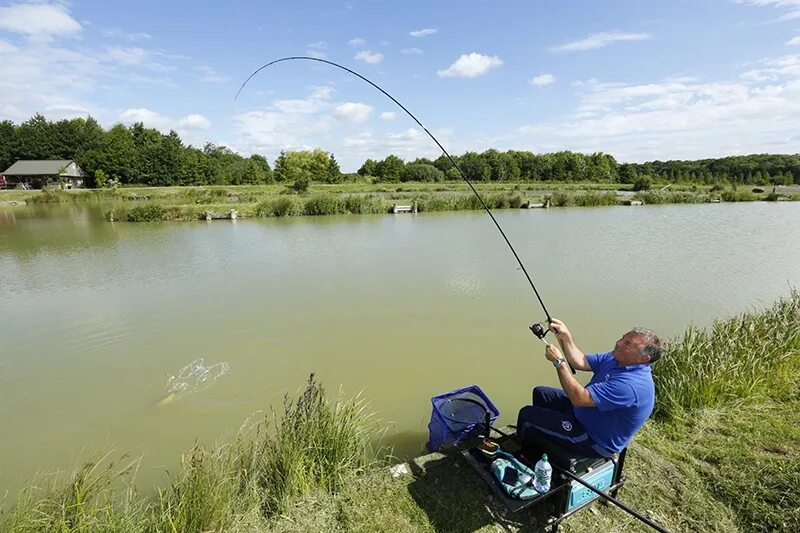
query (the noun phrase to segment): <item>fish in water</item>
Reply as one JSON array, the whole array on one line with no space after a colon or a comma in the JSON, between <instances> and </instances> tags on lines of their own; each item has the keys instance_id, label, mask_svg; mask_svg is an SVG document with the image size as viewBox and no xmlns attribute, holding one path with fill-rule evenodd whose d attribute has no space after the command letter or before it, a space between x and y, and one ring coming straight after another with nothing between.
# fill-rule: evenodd
<instances>
[{"instance_id":1,"label":"fish in water","mask_svg":"<svg viewBox=\"0 0 800 533\"><path fill-rule=\"evenodd\" d=\"M202 357L190 363L180 370L176 376L171 376L167 384L167 393L155 403L159 406L164 406L173 402L180 396L202 390L212 385L215 381L229 370L230 366L227 362L223 362L206 365Z\"/></svg>"},{"instance_id":2,"label":"fish in water","mask_svg":"<svg viewBox=\"0 0 800 533\"><path fill-rule=\"evenodd\" d=\"M173 402L177 397L177 393L175 392L170 392L159 400L156 403L157 406L164 406L169 404Z\"/></svg>"}]
</instances>

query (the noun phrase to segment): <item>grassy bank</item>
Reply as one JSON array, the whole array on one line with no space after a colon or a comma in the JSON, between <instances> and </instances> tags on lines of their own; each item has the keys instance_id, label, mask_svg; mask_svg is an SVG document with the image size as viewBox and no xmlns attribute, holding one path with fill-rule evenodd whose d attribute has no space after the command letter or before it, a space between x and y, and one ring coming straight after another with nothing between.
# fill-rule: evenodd
<instances>
[{"instance_id":1,"label":"grassy bank","mask_svg":"<svg viewBox=\"0 0 800 533\"><path fill-rule=\"evenodd\" d=\"M243 217L308 216L343 214L374 214L389 213L393 204L417 204L421 212L483 209L465 182L375 184L362 182L331 185L312 184L307 192L299 194L286 185L141 188L60 191L0 191L0 202L59 203L97 204L104 206L113 219L126 221L191 220L205 219L207 212L222 214L234 209ZM693 185L662 190L640 191L631 197L615 194L620 184L608 183L480 183L475 185L491 209L517 208L547 201L554 207L622 205L634 200L650 204L798 200L800 195L781 196L765 190L745 187L723 189Z\"/></svg>"},{"instance_id":2,"label":"grassy bank","mask_svg":"<svg viewBox=\"0 0 800 533\"><path fill-rule=\"evenodd\" d=\"M313 378L297 400L286 399L282 411L244 425L238 435L213 448L197 446L182 456L180 466L153 498L137 496L133 483L138 462L101 460L70 473L38 480L7 504L0 518L1 531L460 531L538 531L543 517L534 514L508 515L497 509L483 482L456 456L434 455L409 463L411 473L395 477L376 459L383 456L371 447L377 427L360 400L328 399ZM658 395L656 416L642 430L630 448L626 470L628 480L619 497L672 531L759 532L800 530L800 394L794 378L800 364L800 294L794 292L767 309L719 321L706 331L692 328L668 343L665 355L654 369ZM615 508L596 506L596 510L582 511L563 524L564 532L584 533L599 531L631 532L648 530Z\"/></svg>"}]
</instances>

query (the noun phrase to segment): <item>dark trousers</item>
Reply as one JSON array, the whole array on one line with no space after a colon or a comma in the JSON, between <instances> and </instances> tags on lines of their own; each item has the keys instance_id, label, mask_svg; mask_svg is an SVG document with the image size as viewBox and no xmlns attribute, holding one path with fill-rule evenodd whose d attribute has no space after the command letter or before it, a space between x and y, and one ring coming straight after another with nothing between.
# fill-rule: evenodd
<instances>
[{"instance_id":1,"label":"dark trousers","mask_svg":"<svg viewBox=\"0 0 800 533\"><path fill-rule=\"evenodd\" d=\"M533 389L533 405L523 407L519 412L517 423L517 434L523 445L541 440L542 437L562 448L584 457L607 457L611 455L608 451L597 445L588 434L583 426L575 417L572 404L563 390L557 388L540 386Z\"/></svg>"}]
</instances>

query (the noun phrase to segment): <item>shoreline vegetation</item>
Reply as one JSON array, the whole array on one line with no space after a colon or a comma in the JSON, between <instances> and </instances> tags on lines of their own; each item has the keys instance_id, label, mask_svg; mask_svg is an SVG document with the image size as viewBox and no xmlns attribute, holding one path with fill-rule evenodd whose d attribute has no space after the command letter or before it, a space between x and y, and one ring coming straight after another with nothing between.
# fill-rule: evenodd
<instances>
[{"instance_id":1,"label":"shoreline vegetation","mask_svg":"<svg viewBox=\"0 0 800 533\"><path fill-rule=\"evenodd\" d=\"M197 445L181 456L180 464L152 495L140 495L134 486L138 460L106 456L66 473L37 478L11 499L6 498L0 513L0 530L12 532L55 531L69 532L298 531L476 531L542 530L536 514L508 515L491 508L488 489L457 457L438 454L409 461L410 473L391 475L386 448L380 445L380 426L362 397L328 396L312 375L304 391L294 399L287 396L282 409L245 423L236 435L213 446ZM796 378L800 365L800 293L794 291L769 307L714 322L708 329L688 328L683 335L668 341L663 359L653 368L658 396L655 414L630 445L621 499L674 532L691 531L737 532L800 531L800 393ZM561 526L571 533L647 531L618 509L594 504L594 510L579 512Z\"/></svg>"},{"instance_id":2,"label":"shoreline vegetation","mask_svg":"<svg viewBox=\"0 0 800 533\"><path fill-rule=\"evenodd\" d=\"M480 202L463 182L430 183L422 182L406 182L401 184L380 184L352 183L333 185L320 184L306 185L301 193L286 185L121 188L82 190L0 191L0 206L12 207L30 204L100 204L103 208L108 220L135 222L204 220L210 214L228 213L234 209L241 218L259 217L316 216L351 214L390 214L393 205L417 205L419 212L482 210ZM800 193L782 193L772 187L684 185L666 188L635 191L614 183L480 183L476 187L490 209L517 209L547 202L552 207L582 207L628 205L632 203L655 204L703 203L761 201L800 201Z\"/></svg>"}]
</instances>

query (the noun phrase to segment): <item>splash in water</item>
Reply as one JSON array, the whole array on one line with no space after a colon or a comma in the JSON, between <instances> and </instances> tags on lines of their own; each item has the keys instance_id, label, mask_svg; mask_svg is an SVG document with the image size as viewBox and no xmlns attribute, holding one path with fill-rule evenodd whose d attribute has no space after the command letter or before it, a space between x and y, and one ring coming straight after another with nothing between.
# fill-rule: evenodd
<instances>
[{"instance_id":1,"label":"splash in water","mask_svg":"<svg viewBox=\"0 0 800 533\"><path fill-rule=\"evenodd\" d=\"M228 372L230 365L226 362L221 362L207 365L202 357L181 368L177 375L171 376L167 383L167 391L165 396L157 403L160 405L166 404L181 396L201 391L209 387L219 378Z\"/></svg>"}]
</instances>

